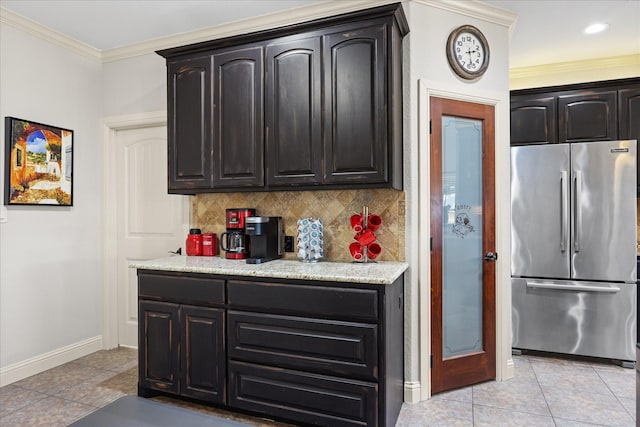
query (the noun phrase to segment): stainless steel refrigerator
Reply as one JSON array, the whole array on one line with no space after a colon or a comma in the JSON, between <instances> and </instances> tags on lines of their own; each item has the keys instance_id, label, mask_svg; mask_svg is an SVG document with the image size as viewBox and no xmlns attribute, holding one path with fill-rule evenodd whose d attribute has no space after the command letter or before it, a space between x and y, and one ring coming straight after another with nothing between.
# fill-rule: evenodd
<instances>
[{"instance_id":1,"label":"stainless steel refrigerator","mask_svg":"<svg viewBox=\"0 0 640 427\"><path fill-rule=\"evenodd\" d=\"M636 319L637 302L636 297L636 164L637 142L627 140L511 147L511 193L512 225L511 229L512 321L512 348L582 355L628 361L635 361Z\"/></svg>"}]
</instances>

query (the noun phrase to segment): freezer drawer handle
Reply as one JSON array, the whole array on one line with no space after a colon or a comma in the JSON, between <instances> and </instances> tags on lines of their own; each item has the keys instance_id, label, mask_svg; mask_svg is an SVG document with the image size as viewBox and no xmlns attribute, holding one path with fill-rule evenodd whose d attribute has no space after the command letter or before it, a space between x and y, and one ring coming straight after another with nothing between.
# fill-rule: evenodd
<instances>
[{"instance_id":1,"label":"freezer drawer handle","mask_svg":"<svg viewBox=\"0 0 640 427\"><path fill-rule=\"evenodd\" d=\"M620 288L615 286L610 287L598 286L570 285L557 284L534 282L530 282L528 280L526 284L528 288L550 289L553 290L564 290L580 292L584 291L589 292L615 293L620 291Z\"/></svg>"}]
</instances>

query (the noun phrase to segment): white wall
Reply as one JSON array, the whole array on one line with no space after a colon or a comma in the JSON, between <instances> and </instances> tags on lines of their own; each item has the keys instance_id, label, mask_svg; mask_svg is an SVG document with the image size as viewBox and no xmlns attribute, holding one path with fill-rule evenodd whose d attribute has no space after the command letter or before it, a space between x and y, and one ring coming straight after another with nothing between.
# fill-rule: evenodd
<instances>
[{"instance_id":1,"label":"white wall","mask_svg":"<svg viewBox=\"0 0 640 427\"><path fill-rule=\"evenodd\" d=\"M137 114L142 112L161 111L166 110L166 73L165 58L153 53L130 58L103 63L103 111L104 117L133 114Z\"/></svg>"},{"instance_id":2,"label":"white wall","mask_svg":"<svg viewBox=\"0 0 640 427\"><path fill-rule=\"evenodd\" d=\"M7 23L0 23L0 134L4 136L4 116L11 116L41 122L74 130L73 189L73 207L8 207L7 222L0 223L0 364L1 382L5 383L30 361L37 364L37 360L50 359L66 349L75 355L80 351L100 348L102 312L101 307L101 173L99 121L101 114L101 64L17 29ZM1 174L4 179L4 155Z\"/></svg>"},{"instance_id":3,"label":"white wall","mask_svg":"<svg viewBox=\"0 0 640 427\"><path fill-rule=\"evenodd\" d=\"M405 315L405 401L417 401L430 396L430 371L429 366L430 344L430 258L428 246L429 236L429 167L428 104L430 95L495 104L496 112L496 213L497 252L501 255L497 266L497 304L498 378L508 378L513 374L510 346L511 303L510 299L509 262L510 197L509 192L509 71L508 50L510 16L493 16L490 9L475 14L470 11L446 9L446 4L440 5L430 1L415 0L403 3L411 28L406 40L404 76L405 80L405 190L407 194L407 260L410 264L409 279L405 284L408 306ZM456 77L447 63L445 49L448 34L459 25L472 24L484 33L490 46L490 65L484 77L470 83ZM489 21L487 17L496 18Z\"/></svg>"}]
</instances>

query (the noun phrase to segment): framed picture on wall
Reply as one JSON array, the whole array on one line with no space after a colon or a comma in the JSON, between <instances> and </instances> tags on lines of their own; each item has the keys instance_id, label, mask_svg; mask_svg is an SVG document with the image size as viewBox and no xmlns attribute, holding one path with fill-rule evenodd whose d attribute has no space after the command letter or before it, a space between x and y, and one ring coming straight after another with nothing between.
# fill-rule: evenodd
<instances>
[{"instance_id":1,"label":"framed picture on wall","mask_svg":"<svg viewBox=\"0 0 640 427\"><path fill-rule=\"evenodd\" d=\"M5 190L4 205L30 205L73 206L73 131L62 128L13 117L5 117Z\"/></svg>"}]
</instances>

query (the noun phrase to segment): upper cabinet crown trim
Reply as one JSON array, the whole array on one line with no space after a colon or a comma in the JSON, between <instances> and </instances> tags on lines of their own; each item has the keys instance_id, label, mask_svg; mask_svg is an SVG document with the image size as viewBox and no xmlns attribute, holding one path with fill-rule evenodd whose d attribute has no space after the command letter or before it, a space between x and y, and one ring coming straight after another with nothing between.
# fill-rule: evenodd
<instances>
[{"instance_id":1,"label":"upper cabinet crown trim","mask_svg":"<svg viewBox=\"0 0 640 427\"><path fill-rule=\"evenodd\" d=\"M228 47L285 36L302 32L306 32L351 22L361 19L374 19L393 15L396 21L402 37L408 33L409 29L407 20L399 3L392 3L374 8L360 9L353 12L319 18L307 21L275 27L238 35L219 38L156 51L159 55L168 58L185 54L190 54Z\"/></svg>"}]
</instances>

